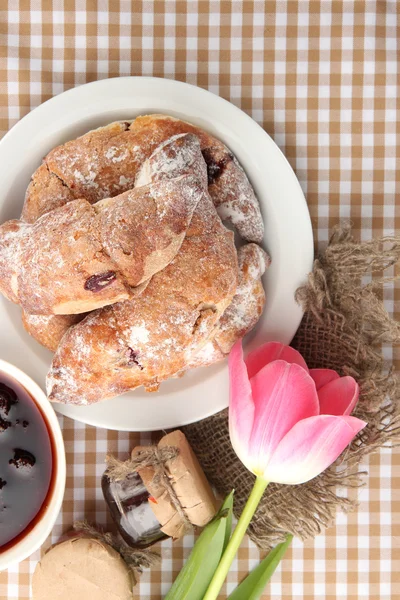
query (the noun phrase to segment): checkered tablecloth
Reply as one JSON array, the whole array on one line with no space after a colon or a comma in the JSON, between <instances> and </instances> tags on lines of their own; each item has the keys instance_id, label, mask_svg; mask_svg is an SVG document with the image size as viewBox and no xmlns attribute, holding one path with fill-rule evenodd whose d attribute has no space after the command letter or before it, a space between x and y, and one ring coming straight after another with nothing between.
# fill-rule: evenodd
<instances>
[{"instance_id":1,"label":"checkered tablecloth","mask_svg":"<svg viewBox=\"0 0 400 600\"><path fill-rule=\"evenodd\" d=\"M326 243L331 227L344 218L352 221L355 234L365 239L400 230L400 205L395 206L400 182L398 96L398 2L394 0L339 1L323 0L232 1L224 0L155 1L99 0L0 0L0 128L2 134L30 110L54 95L86 82L119 75L151 75L182 80L207 88L242 108L266 129L290 160L307 198L317 244ZM350 600L395 600L400 598L400 452L384 450L370 459L368 485L358 493L360 505L356 514L338 516L336 527L306 544L295 541L263 598L306 600L346 598ZM66 418L61 420L65 439L68 469L65 502L48 546L77 519L85 517L102 525L109 523L99 484L106 451L124 457L140 437L87 427ZM181 568L194 540L189 535L180 543L163 543L161 566L145 573L137 590L137 599L160 600ZM41 554L37 552L28 560L0 574L0 599L29 599L30 577ZM245 541L233 566L222 599L260 558L254 544ZM400 290L393 287L384 291L387 308L400 314ZM389 347L385 349L388 358L397 358Z\"/></svg>"}]
</instances>

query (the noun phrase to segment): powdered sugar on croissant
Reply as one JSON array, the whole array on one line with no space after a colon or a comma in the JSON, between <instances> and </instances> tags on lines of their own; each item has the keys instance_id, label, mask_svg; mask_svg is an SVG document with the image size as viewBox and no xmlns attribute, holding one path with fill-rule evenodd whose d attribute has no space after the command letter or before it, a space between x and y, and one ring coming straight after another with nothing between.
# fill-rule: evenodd
<instances>
[{"instance_id":1,"label":"powdered sugar on croissant","mask_svg":"<svg viewBox=\"0 0 400 600\"><path fill-rule=\"evenodd\" d=\"M203 194L195 210L184 241L177 255L166 268L154 275L144 292L135 299L113 305L92 313L82 321L67 331L58 347L47 380L48 397L53 401L75 403L92 403L142 385L152 388L183 369L187 360L187 353L193 353L204 345L212 335L223 313L232 300L237 288L237 256L232 233L224 227L206 190ZM188 173L188 166L183 160L182 170ZM179 139L175 151L181 152ZM149 166L147 173L152 171Z\"/></svg>"},{"instance_id":2,"label":"powdered sugar on croissant","mask_svg":"<svg viewBox=\"0 0 400 600\"><path fill-rule=\"evenodd\" d=\"M201 350L194 354L188 354L187 361L187 369L209 365L226 358L235 342L243 337L254 328L260 317L264 308L265 300L265 294L261 279L270 262L270 257L257 245L252 243L241 247L238 251L239 273L239 281L235 296L221 317L213 336Z\"/></svg>"},{"instance_id":3,"label":"powdered sugar on croissant","mask_svg":"<svg viewBox=\"0 0 400 600\"><path fill-rule=\"evenodd\" d=\"M115 198L103 200L92 207L86 200L75 200L42 216L33 225L5 224L0 229L0 287L4 289L8 297L19 302L28 312L42 314L72 314L85 312L126 299L130 297L130 287L138 286L167 265L177 253L183 241L194 211L203 193L204 183L194 175L184 175L173 179L156 182L124 193ZM190 146L192 154L197 154L202 163L199 142L192 135L182 146L183 155ZM4 248L5 259L1 257Z\"/></svg>"},{"instance_id":4,"label":"powdered sugar on croissant","mask_svg":"<svg viewBox=\"0 0 400 600\"><path fill-rule=\"evenodd\" d=\"M92 313L81 322L68 330L57 349L47 380L49 400L79 404L88 404L122 393L139 386L153 387L185 368L187 353L201 348L212 334L221 316L233 298L237 285L237 260L232 233L224 228L208 195L204 195L197 207L181 249L173 261L162 271L154 275L146 289L138 298L110 306Z\"/></svg>"},{"instance_id":5,"label":"powdered sugar on croissant","mask_svg":"<svg viewBox=\"0 0 400 600\"><path fill-rule=\"evenodd\" d=\"M265 303L265 294L261 278L270 264L270 258L262 248L256 244L252 243L241 247L238 251L239 275L239 283L234 298L220 319L219 326L214 338L225 355L229 354L232 347L237 340L244 337L257 323L262 313Z\"/></svg>"},{"instance_id":6,"label":"powdered sugar on croissant","mask_svg":"<svg viewBox=\"0 0 400 600\"><path fill-rule=\"evenodd\" d=\"M207 170L205 161L200 159L199 152L200 148L198 138L192 133L184 133L173 136L160 144L151 155L143 164L136 177L135 182L135 187L139 187L152 183L173 179L180 176L189 174L197 177L204 187L207 188L208 182Z\"/></svg>"},{"instance_id":7,"label":"powdered sugar on croissant","mask_svg":"<svg viewBox=\"0 0 400 600\"><path fill-rule=\"evenodd\" d=\"M105 255L117 265L125 283L127 275L138 277L127 248L130 238L129 227L125 230L126 236L115 243L113 221L126 225L126 208L120 198L134 186L134 194L142 194L150 186L172 184L179 178L196 180L200 190L200 196L180 246L166 266L161 266L155 253L156 268L152 277L151 268L143 271L142 284L134 288L127 284L128 291L136 290L136 296L93 311L79 322L82 316L54 315L24 315L25 325L47 346L57 350L47 380L48 397L53 401L87 405L143 385L148 390L157 389L159 383L192 367L210 364L225 357L234 343L255 325L263 309L265 298L261 277L268 263L265 253L255 244L248 244L236 252L232 234L221 224L221 218L231 222L242 237L258 242L262 237L263 226L258 204L247 178L234 156L221 142L195 126L164 115L137 117L134 122L115 123L85 135L51 151L34 176L28 190L24 210L24 220L33 222L42 214L83 198L91 205L97 222L101 220ZM26 224L18 223L17 232L9 230L7 245L9 256L15 241ZM8 277L7 292L15 297L16 281ZM146 245L144 236L138 246Z\"/></svg>"},{"instance_id":8,"label":"powdered sugar on croissant","mask_svg":"<svg viewBox=\"0 0 400 600\"><path fill-rule=\"evenodd\" d=\"M22 312L22 322L27 332L34 337L39 343L53 352L55 352L65 332L73 325L77 323L85 317L85 313L74 315L42 315L30 314L24 311Z\"/></svg>"},{"instance_id":9,"label":"powdered sugar on croissant","mask_svg":"<svg viewBox=\"0 0 400 600\"><path fill-rule=\"evenodd\" d=\"M208 170L209 193L222 219L231 222L241 236L248 241L259 242L263 239L263 222L258 202L246 175L231 151L219 140L199 127L166 115L138 116L133 122L117 122L87 133L54 149L45 157L43 165L33 174L31 183L28 188L22 215L24 221L33 222L41 215L74 199L84 198L93 203L105 198L116 196L132 188L145 160L164 142L179 134L194 134L199 141Z\"/></svg>"}]
</instances>

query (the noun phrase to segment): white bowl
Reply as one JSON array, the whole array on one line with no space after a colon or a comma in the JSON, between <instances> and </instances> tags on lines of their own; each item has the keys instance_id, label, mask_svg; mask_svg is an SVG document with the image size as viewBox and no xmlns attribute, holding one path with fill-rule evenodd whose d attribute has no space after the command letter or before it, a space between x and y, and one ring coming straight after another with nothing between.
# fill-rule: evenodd
<instances>
[{"instance_id":1,"label":"white bowl","mask_svg":"<svg viewBox=\"0 0 400 600\"><path fill-rule=\"evenodd\" d=\"M299 182L284 155L264 130L246 114L229 102L201 88L177 81L146 77L123 77L97 81L72 89L49 100L31 112L12 128L0 143L0 164L4 165L0 191L0 222L19 217L30 177L48 151L55 146L95 128L117 120L132 119L141 114L160 113L169 114L196 124L222 140L234 153L244 168L258 196L265 224L264 248L271 254L272 262L263 279L267 297L265 310L257 326L245 339L246 352L270 339L290 343L302 318L302 310L295 300L295 291L305 281L313 263L313 237L309 213ZM69 417L100 427L119 430L144 431L173 428L202 419L225 408L228 403L228 372L226 361L207 368L193 369L182 378L168 380L161 385L159 392L150 394L139 388L127 394L89 406L57 405L54 409ZM0 297L0 320L2 324L2 343L0 347L0 358L11 360L29 374L33 374L43 386L51 360L51 354L26 333L21 323L20 308Z\"/></svg>"},{"instance_id":2,"label":"white bowl","mask_svg":"<svg viewBox=\"0 0 400 600\"><path fill-rule=\"evenodd\" d=\"M41 508L42 514L40 519L35 525L20 541L5 551L0 551L0 571L7 569L11 564L20 562L29 556L42 545L50 533L53 527L60 510L64 495L66 476L66 467L64 443L61 431L57 417L45 394L37 384L21 370L5 361L0 360L0 374L4 373L21 384L32 397L44 416L47 425L49 430L49 434L53 441L52 445L54 449L53 464L53 488L46 506Z\"/></svg>"}]
</instances>

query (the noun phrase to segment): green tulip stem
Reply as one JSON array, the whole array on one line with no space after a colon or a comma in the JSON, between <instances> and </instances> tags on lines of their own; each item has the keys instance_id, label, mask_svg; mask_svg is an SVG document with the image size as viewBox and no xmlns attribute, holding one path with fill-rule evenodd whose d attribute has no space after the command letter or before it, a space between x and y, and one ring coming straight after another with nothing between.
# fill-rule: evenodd
<instances>
[{"instance_id":1,"label":"green tulip stem","mask_svg":"<svg viewBox=\"0 0 400 600\"><path fill-rule=\"evenodd\" d=\"M235 529L222 557L211 581L203 600L216 600L240 545L259 503L268 484L264 479L257 477L250 495L239 519Z\"/></svg>"}]
</instances>

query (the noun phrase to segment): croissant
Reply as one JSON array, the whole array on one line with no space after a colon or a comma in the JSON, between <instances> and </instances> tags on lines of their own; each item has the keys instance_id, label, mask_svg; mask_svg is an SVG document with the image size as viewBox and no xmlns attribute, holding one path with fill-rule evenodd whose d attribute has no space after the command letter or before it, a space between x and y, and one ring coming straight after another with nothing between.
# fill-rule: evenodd
<instances>
[{"instance_id":1,"label":"croissant","mask_svg":"<svg viewBox=\"0 0 400 600\"><path fill-rule=\"evenodd\" d=\"M180 251L167 267L152 277L146 289L136 298L109 306L93 312L66 332L57 349L47 379L47 389L49 400L77 404L89 404L127 391L143 385L148 389L155 389L160 382L184 370L187 356L206 343L223 313L232 300L237 288L237 257L232 233L223 226L208 195L204 194L197 206Z\"/></svg>"},{"instance_id":2,"label":"croissant","mask_svg":"<svg viewBox=\"0 0 400 600\"><path fill-rule=\"evenodd\" d=\"M39 343L53 352L55 352L64 334L70 327L83 319L87 315L84 313L73 315L40 315L32 314L22 311L22 320L24 327L28 333L36 339Z\"/></svg>"},{"instance_id":3,"label":"croissant","mask_svg":"<svg viewBox=\"0 0 400 600\"><path fill-rule=\"evenodd\" d=\"M257 323L262 313L265 303L265 294L261 279L270 262L270 258L258 244L251 243L243 246L238 250L239 278L237 289L234 298L222 315L212 337L202 348L191 356L187 356L186 370L196 367L207 366L227 357L235 342L245 336Z\"/></svg>"},{"instance_id":4,"label":"croissant","mask_svg":"<svg viewBox=\"0 0 400 600\"><path fill-rule=\"evenodd\" d=\"M148 390L155 390L164 379L180 375L189 368L207 365L226 357L234 343L255 325L263 309L265 298L261 277L270 260L256 243L247 244L236 251L232 234L221 224L221 217L232 224L244 239L262 239L263 226L257 200L244 172L231 153L221 142L195 126L164 115L137 117L133 123L115 123L89 133L50 152L42 166L35 172L27 192L21 228L27 227L45 215L86 200L98 221L102 212L104 232L102 240L128 290L129 298L105 306L87 314L23 314L24 327L42 343L56 352L47 379L49 400L79 404L90 404L143 385ZM127 194L137 197L147 189L176 184L177 180L195 183L198 197L183 234L183 240L167 264L139 278L139 270L132 272L132 257L126 258L120 244L110 246L114 222L126 219L126 208L120 198ZM0 282L12 296L16 277L3 277L0 264Z\"/></svg>"},{"instance_id":5,"label":"croissant","mask_svg":"<svg viewBox=\"0 0 400 600\"><path fill-rule=\"evenodd\" d=\"M188 153L190 157L198 155L198 176L186 175L162 180L131 190L113 198L103 200L92 206L85 199L75 200L42 216L33 225L16 221L5 223L0 229L0 290L10 299L21 304L27 312L39 314L73 314L87 312L131 297L130 287L139 286L165 267L179 251L196 206L206 189L206 168L200 152L199 142L195 136L187 135L179 140L182 154Z\"/></svg>"},{"instance_id":6,"label":"croissant","mask_svg":"<svg viewBox=\"0 0 400 600\"><path fill-rule=\"evenodd\" d=\"M231 223L246 241L261 242L264 229L258 201L245 173L232 153L221 141L198 127L166 115L138 116L133 122L117 122L90 132L52 150L45 158L43 163L36 171L28 188L22 215L24 221L32 223L40 216L75 199L85 198L91 203L120 194L132 188L144 162L160 144L179 134L192 133L198 138L207 167L209 192L221 218Z\"/></svg>"},{"instance_id":7,"label":"croissant","mask_svg":"<svg viewBox=\"0 0 400 600\"><path fill-rule=\"evenodd\" d=\"M204 157L208 164L209 192L221 215L231 212L232 218L226 220L236 221L239 233L247 240L261 241L263 234L263 222L254 192L244 172L228 148L217 139L196 126L165 115L138 116L133 122L116 122L88 133L52 150L34 174L28 188L21 219L33 223L43 214L82 196L92 203L108 196L112 197L131 188L135 179L143 177L144 161L160 144L185 132L193 132L200 141ZM23 323L28 332L47 347L51 339L51 350L56 349L57 341L53 331L59 332L60 340L67 327L68 320L57 319L53 328L50 315L47 321L50 335L46 334L45 320L37 327L26 313ZM62 322L65 328L59 328Z\"/></svg>"},{"instance_id":8,"label":"croissant","mask_svg":"<svg viewBox=\"0 0 400 600\"><path fill-rule=\"evenodd\" d=\"M257 323L262 313L265 302L265 294L261 278L271 261L268 256L257 244L247 244L238 250L239 276L239 281L235 295L230 304L222 315L212 339L199 351L192 356L188 356L185 370L196 367L207 366L226 358L235 342L245 336ZM83 319L87 315L32 315L23 312L23 323L28 332L36 338L42 345L55 352L63 336L70 327Z\"/></svg>"}]
</instances>

